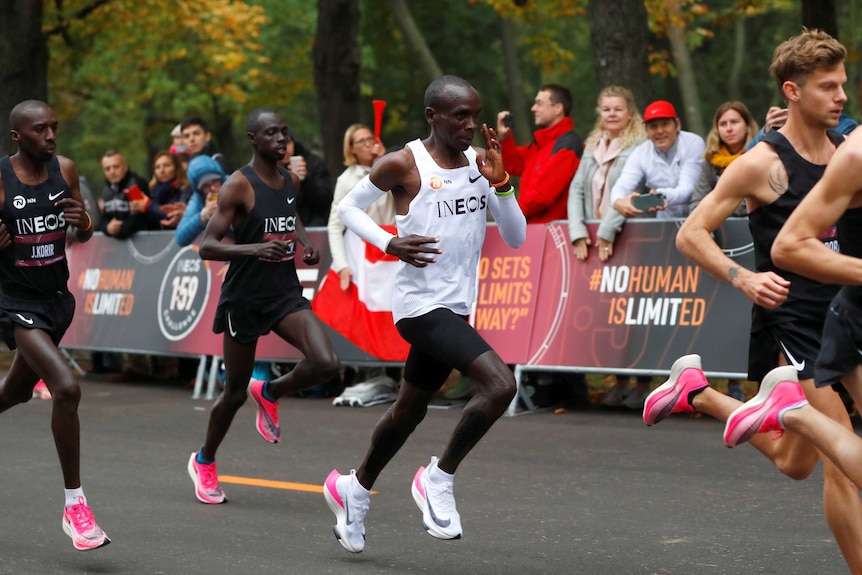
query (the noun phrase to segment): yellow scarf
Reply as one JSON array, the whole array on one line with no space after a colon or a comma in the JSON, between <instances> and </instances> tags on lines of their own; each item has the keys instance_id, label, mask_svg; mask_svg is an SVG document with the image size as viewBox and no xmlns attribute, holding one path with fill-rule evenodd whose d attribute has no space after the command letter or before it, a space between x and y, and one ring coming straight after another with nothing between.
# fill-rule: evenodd
<instances>
[{"instance_id":1,"label":"yellow scarf","mask_svg":"<svg viewBox=\"0 0 862 575\"><path fill-rule=\"evenodd\" d=\"M735 154L730 154L730 153L725 146L721 146L719 151L714 154L710 159L710 163L718 168L723 169L725 168L743 153L742 150Z\"/></svg>"}]
</instances>

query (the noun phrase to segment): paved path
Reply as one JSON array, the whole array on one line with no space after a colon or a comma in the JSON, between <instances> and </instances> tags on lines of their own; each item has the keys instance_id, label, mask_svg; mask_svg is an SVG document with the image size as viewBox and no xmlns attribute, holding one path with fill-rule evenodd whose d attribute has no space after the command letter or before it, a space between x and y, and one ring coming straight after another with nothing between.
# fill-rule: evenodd
<instances>
[{"instance_id":1,"label":"paved path","mask_svg":"<svg viewBox=\"0 0 862 575\"><path fill-rule=\"evenodd\" d=\"M414 470L440 451L459 415L459 409L433 410L378 482L367 521L367 549L357 556L345 552L332 536L333 518L318 488L333 466L345 472L360 461L374 424L386 407L357 408L333 407L325 400L289 399L282 402L283 443L268 445L255 433L251 405L244 406L219 453L220 474L239 478L298 484L307 491L227 483L228 505L210 506L197 503L186 470L187 458L203 439L210 403L189 399L189 390L158 384L112 384L86 377L81 408L84 486L99 522L114 540L107 548L85 553L75 551L61 529L62 484L49 428L50 402L36 400L0 415L0 574L198 575L286 573L295 574L407 574L411 573L521 575L573 573L589 575L654 574L838 574L848 572L821 514L819 471L805 483L784 478L749 446L728 450L721 441L721 424L705 419L676 418L647 429L637 416L597 411L544 412L502 419L459 469L455 492L466 535L461 541L441 542L426 535L409 491Z\"/></svg>"}]
</instances>

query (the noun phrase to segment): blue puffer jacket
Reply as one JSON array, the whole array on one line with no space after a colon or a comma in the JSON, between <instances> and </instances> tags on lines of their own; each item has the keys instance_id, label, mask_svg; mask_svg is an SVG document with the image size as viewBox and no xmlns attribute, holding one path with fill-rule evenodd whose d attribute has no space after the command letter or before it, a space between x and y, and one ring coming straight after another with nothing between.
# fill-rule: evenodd
<instances>
[{"instance_id":1,"label":"blue puffer jacket","mask_svg":"<svg viewBox=\"0 0 862 575\"><path fill-rule=\"evenodd\" d=\"M182 219L176 229L175 241L181 246L190 245L204 230L207 224L200 219L200 212L206 203L203 195L198 189L198 183L203 175L213 173L219 174L223 182L228 178L221 167L211 156L202 155L194 158L190 161L187 171L188 178L193 190Z\"/></svg>"}]
</instances>

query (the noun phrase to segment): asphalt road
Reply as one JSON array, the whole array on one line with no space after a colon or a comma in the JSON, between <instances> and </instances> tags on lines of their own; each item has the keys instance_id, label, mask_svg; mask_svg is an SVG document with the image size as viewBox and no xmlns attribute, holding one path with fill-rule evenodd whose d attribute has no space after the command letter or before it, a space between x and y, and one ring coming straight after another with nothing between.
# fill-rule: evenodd
<instances>
[{"instance_id":1,"label":"asphalt road","mask_svg":"<svg viewBox=\"0 0 862 575\"><path fill-rule=\"evenodd\" d=\"M115 384L88 375L81 407L84 487L98 521L114 540L108 547L85 553L75 551L61 529L62 482L50 430L51 401L36 400L0 415L0 574L293 574L589 574L831 574L848 572L822 516L820 471L803 483L782 476L750 446L729 450L721 441L722 424L707 419L673 418L649 429L634 415L594 411L542 412L503 418L458 470L455 492L465 532L462 540L443 543L425 534L409 486L416 468L440 452L459 415L459 409L433 410L378 481L366 521L367 546L358 556L344 551L332 535L333 519L319 488L333 466L345 473L362 458L373 426L387 406L364 408L332 407L326 400L286 399L281 404L283 443L268 445L255 432L251 405L243 407L218 455L220 471L230 502L211 507L197 502L186 469L187 457L202 444L210 402L190 399L189 389L157 383Z\"/></svg>"}]
</instances>

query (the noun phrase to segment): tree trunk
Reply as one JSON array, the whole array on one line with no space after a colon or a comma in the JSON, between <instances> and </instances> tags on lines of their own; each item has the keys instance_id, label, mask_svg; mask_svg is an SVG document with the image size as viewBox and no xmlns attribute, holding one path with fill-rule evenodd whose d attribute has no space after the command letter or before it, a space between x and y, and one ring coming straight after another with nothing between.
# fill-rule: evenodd
<instances>
[{"instance_id":1,"label":"tree trunk","mask_svg":"<svg viewBox=\"0 0 862 575\"><path fill-rule=\"evenodd\" d=\"M809 29L821 29L837 39L839 34L835 0L802 0L802 5L801 10L802 14L802 25Z\"/></svg>"},{"instance_id":2,"label":"tree trunk","mask_svg":"<svg viewBox=\"0 0 862 575\"><path fill-rule=\"evenodd\" d=\"M728 91L730 99L737 100L741 99L740 79L746 55L746 47L745 18L738 14L736 15L734 23L735 36L733 65L732 66L728 86Z\"/></svg>"},{"instance_id":3,"label":"tree trunk","mask_svg":"<svg viewBox=\"0 0 862 575\"><path fill-rule=\"evenodd\" d=\"M15 152L16 148L9 135L10 130L9 117L11 110L17 103L29 99L48 100L47 77L49 55L46 39L42 32L43 14L43 1L25 0L0 0L0 156Z\"/></svg>"},{"instance_id":4,"label":"tree trunk","mask_svg":"<svg viewBox=\"0 0 862 575\"><path fill-rule=\"evenodd\" d=\"M514 22L507 18L499 17L503 59L506 81L508 100L508 106L515 124L513 128L516 141L521 142L529 141L532 137L523 88L523 83L517 53L517 32Z\"/></svg>"},{"instance_id":5,"label":"tree trunk","mask_svg":"<svg viewBox=\"0 0 862 575\"><path fill-rule=\"evenodd\" d=\"M442 70L413 19L408 6L404 0L387 0L390 9L400 29L409 48L416 56L418 66L426 77L429 83L444 74Z\"/></svg>"},{"instance_id":6,"label":"tree trunk","mask_svg":"<svg viewBox=\"0 0 862 575\"><path fill-rule=\"evenodd\" d=\"M587 10L589 20L594 64L596 72L597 84L600 90L611 84L621 85L632 91L641 111L653 98L652 84L649 72L648 54L649 50L649 32L646 8L643 0L589 0Z\"/></svg>"},{"instance_id":7,"label":"tree trunk","mask_svg":"<svg viewBox=\"0 0 862 575\"><path fill-rule=\"evenodd\" d=\"M216 144L216 150L223 155L227 163L231 170L235 170L247 162L251 155L251 151L247 146L239 147L233 134L234 118L232 114L224 110L219 104L219 100L217 96L213 96L212 99L213 122L211 128L213 138Z\"/></svg>"},{"instance_id":8,"label":"tree trunk","mask_svg":"<svg viewBox=\"0 0 862 575\"><path fill-rule=\"evenodd\" d=\"M359 77L361 54L358 42L359 16L359 0L318 0L317 31L313 48L314 78L317 94L319 119L325 159L333 181L343 170L343 133L349 125L360 120L360 94Z\"/></svg>"},{"instance_id":9,"label":"tree trunk","mask_svg":"<svg viewBox=\"0 0 862 575\"><path fill-rule=\"evenodd\" d=\"M683 101L685 122L683 128L689 131L705 136L703 116L701 112L695 73L685 34L685 30L676 26L669 26L668 34L672 49L674 64L677 71L677 77Z\"/></svg>"}]
</instances>

